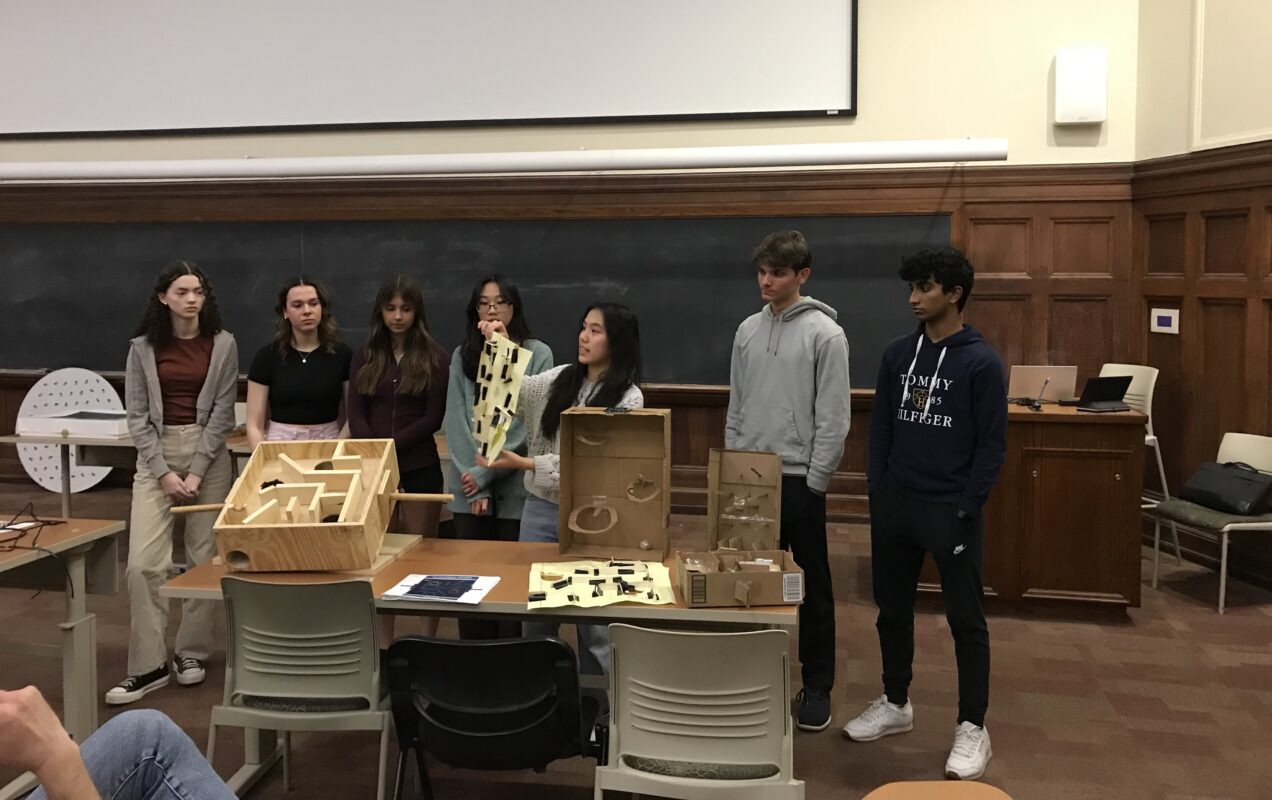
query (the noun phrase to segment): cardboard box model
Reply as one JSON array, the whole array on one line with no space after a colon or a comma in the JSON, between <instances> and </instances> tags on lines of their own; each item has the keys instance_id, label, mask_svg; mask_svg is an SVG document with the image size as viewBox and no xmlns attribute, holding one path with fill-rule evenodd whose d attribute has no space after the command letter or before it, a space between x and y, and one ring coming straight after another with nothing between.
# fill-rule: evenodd
<instances>
[{"instance_id":1,"label":"cardboard box model","mask_svg":"<svg viewBox=\"0 0 1272 800\"><path fill-rule=\"evenodd\" d=\"M682 597L688 606L744 606L798 604L804 597L804 575L789 553L780 549L781 457L772 453L711 449L708 476L708 533L707 550L698 552L677 552L675 566Z\"/></svg>"},{"instance_id":2,"label":"cardboard box model","mask_svg":"<svg viewBox=\"0 0 1272 800\"><path fill-rule=\"evenodd\" d=\"M392 511L400 474L392 439L283 442L264 442L257 447L232 489L214 524L218 553L230 571L344 571L370 568L378 555Z\"/></svg>"},{"instance_id":3,"label":"cardboard box model","mask_svg":"<svg viewBox=\"0 0 1272 800\"><path fill-rule=\"evenodd\" d=\"M610 410L597 408L572 408L562 413L560 431L560 491L559 552L581 558L607 558L661 561L667 557L670 504L670 464L671 410L664 409Z\"/></svg>"}]
</instances>

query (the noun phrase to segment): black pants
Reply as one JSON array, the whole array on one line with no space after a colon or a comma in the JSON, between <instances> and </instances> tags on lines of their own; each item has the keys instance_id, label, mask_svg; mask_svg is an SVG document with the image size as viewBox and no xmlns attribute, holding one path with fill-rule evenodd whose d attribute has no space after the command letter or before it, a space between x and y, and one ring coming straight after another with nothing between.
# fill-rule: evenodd
<instances>
[{"instance_id":1,"label":"black pants","mask_svg":"<svg viewBox=\"0 0 1272 800\"><path fill-rule=\"evenodd\" d=\"M931 552L939 571L947 619L955 644L959 691L958 720L983 725L988 702L990 658L989 637L983 606L982 569L984 528L981 515L959 521L955 504L923 501L884 486L871 495L871 538L873 593L879 611L876 624L881 646L884 688L890 702L904 704L908 698L914 650L914 609L917 586L925 552Z\"/></svg>"},{"instance_id":2,"label":"black pants","mask_svg":"<svg viewBox=\"0 0 1272 800\"><path fill-rule=\"evenodd\" d=\"M462 540L517 541L520 525L520 519L502 519L487 515L479 516L462 513L454 513L453 520L456 537ZM522 629L521 620L473 619L461 614L458 619L459 638L464 639L520 638Z\"/></svg>"},{"instance_id":3,"label":"black pants","mask_svg":"<svg viewBox=\"0 0 1272 800\"><path fill-rule=\"evenodd\" d=\"M799 656L804 687L829 692L833 686L835 673L835 634L834 601L827 545L825 499L808 488L805 476L783 476L780 530L782 549L789 548L796 563L803 569L805 577L805 598L798 612L799 638Z\"/></svg>"}]
</instances>

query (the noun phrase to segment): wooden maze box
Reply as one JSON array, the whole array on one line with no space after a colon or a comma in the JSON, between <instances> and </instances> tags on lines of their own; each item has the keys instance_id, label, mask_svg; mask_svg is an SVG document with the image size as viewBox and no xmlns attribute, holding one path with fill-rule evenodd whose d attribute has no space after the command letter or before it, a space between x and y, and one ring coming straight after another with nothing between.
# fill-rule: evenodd
<instances>
[{"instance_id":1,"label":"wooden maze box","mask_svg":"<svg viewBox=\"0 0 1272 800\"><path fill-rule=\"evenodd\" d=\"M377 558L392 511L400 473L392 439L267 442L259 444L228 496L214 526L219 556L230 571L336 571L369 569Z\"/></svg>"}]
</instances>

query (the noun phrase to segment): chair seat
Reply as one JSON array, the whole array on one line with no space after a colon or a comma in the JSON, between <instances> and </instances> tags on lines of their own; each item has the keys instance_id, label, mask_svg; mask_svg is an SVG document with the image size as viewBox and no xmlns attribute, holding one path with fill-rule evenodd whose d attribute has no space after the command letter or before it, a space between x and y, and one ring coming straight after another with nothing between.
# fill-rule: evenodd
<instances>
[{"instance_id":1,"label":"chair seat","mask_svg":"<svg viewBox=\"0 0 1272 800\"><path fill-rule=\"evenodd\" d=\"M1163 518L1203 530L1218 532L1228 525L1242 523L1272 523L1272 514L1256 515L1240 515L1219 511L1184 500L1176 498L1160 501L1152 510L1154 514Z\"/></svg>"},{"instance_id":2,"label":"chair seat","mask_svg":"<svg viewBox=\"0 0 1272 800\"><path fill-rule=\"evenodd\" d=\"M731 764L679 761L630 755L622 755L622 761L625 766L638 771L673 777L717 781L744 780L761 780L779 775L781 766L774 764Z\"/></svg>"}]
</instances>

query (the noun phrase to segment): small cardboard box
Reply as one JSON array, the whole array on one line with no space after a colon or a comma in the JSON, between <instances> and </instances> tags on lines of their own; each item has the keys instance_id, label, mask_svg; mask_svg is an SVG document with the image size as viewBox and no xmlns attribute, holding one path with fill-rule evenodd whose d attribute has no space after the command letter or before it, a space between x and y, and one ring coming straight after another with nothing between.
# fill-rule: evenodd
<instances>
[{"instance_id":1,"label":"small cardboard box","mask_svg":"<svg viewBox=\"0 0 1272 800\"><path fill-rule=\"evenodd\" d=\"M561 554L583 558L611 558L661 561L667 557L670 496L671 411L666 409L612 410L597 408L572 408L562 413L560 432L560 469L559 550Z\"/></svg>"},{"instance_id":2,"label":"small cardboard box","mask_svg":"<svg viewBox=\"0 0 1272 800\"><path fill-rule=\"evenodd\" d=\"M767 452L713 449L709 453L708 484L707 550L715 550L721 547L752 550L774 550L779 549L782 475L780 455Z\"/></svg>"},{"instance_id":3,"label":"small cardboard box","mask_svg":"<svg viewBox=\"0 0 1272 800\"><path fill-rule=\"evenodd\" d=\"M287 442L264 442L257 447L230 492L214 525L218 553L229 571L335 571L369 569L378 556L394 504L391 494L398 489L399 473L393 439L368 440L322 440Z\"/></svg>"},{"instance_id":4,"label":"small cardboard box","mask_svg":"<svg viewBox=\"0 0 1272 800\"><path fill-rule=\"evenodd\" d=\"M677 581L685 604L690 607L711 607L785 605L797 605L804 599L804 574L789 552L780 550L761 550L743 551L719 550L707 552L677 552L675 560ZM756 564L757 559L767 559L777 566L779 571L759 571L763 568Z\"/></svg>"}]
</instances>

